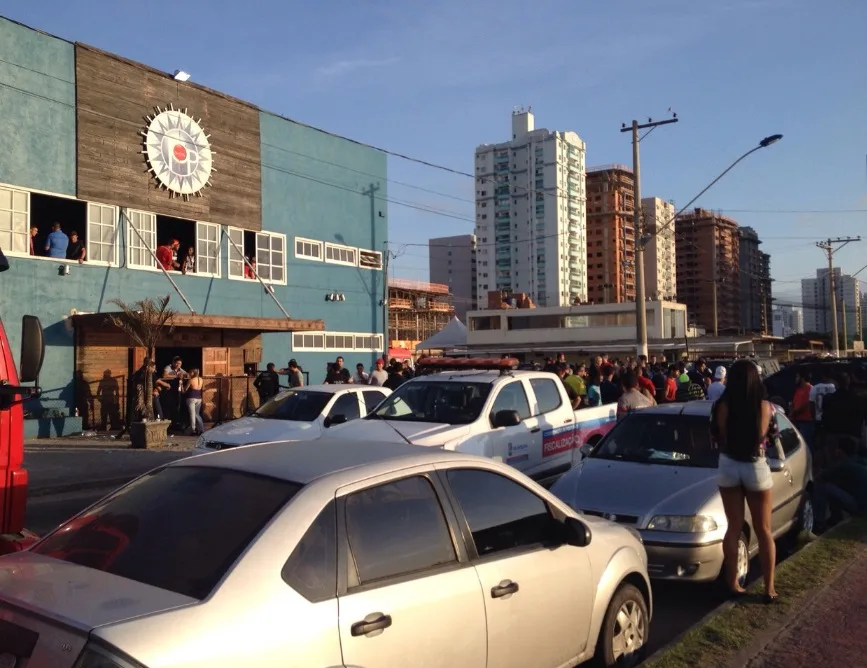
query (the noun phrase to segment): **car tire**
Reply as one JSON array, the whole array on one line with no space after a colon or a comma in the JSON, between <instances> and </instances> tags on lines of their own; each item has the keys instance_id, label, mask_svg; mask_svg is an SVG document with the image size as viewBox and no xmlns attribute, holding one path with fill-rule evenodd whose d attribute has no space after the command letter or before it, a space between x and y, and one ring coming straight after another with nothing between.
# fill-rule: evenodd
<instances>
[{"instance_id":1,"label":"car tire","mask_svg":"<svg viewBox=\"0 0 867 668\"><path fill-rule=\"evenodd\" d=\"M805 489L803 495L802 501L799 507L797 515L790 531L790 536L797 540L802 533L813 533L815 522L815 514L812 495L812 490Z\"/></svg>"},{"instance_id":2,"label":"car tire","mask_svg":"<svg viewBox=\"0 0 867 668\"><path fill-rule=\"evenodd\" d=\"M606 668L636 666L644 659L648 640L649 626L649 617L647 603L643 594L633 585L624 582L618 589L609 604L600 632L596 650L595 663Z\"/></svg>"},{"instance_id":3,"label":"car tire","mask_svg":"<svg viewBox=\"0 0 867 668\"><path fill-rule=\"evenodd\" d=\"M741 587L746 587L746 584L750 566L749 543L746 534L742 531L739 537L738 544L738 558L739 562L744 562L739 565L739 576L738 580ZM726 564L723 562L717 581L717 586L723 596L728 596L730 592L726 579Z\"/></svg>"}]
</instances>

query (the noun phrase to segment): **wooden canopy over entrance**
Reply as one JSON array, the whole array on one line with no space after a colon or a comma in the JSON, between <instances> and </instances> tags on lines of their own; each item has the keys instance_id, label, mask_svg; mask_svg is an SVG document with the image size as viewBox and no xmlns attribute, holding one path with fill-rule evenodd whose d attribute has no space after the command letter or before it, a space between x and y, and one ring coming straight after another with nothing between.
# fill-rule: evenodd
<instances>
[{"instance_id":1,"label":"wooden canopy over entrance","mask_svg":"<svg viewBox=\"0 0 867 668\"><path fill-rule=\"evenodd\" d=\"M290 356L287 339L286 359L262 360L262 332L324 331L323 320L297 320L216 315L175 314L171 328L166 328L158 343L157 348L176 348L181 356L183 348L201 349L201 373L205 380L202 413L206 422L228 420L245 414L259 403L252 385L253 377L245 374L250 368L262 368L266 362L275 362L280 369ZM135 345L124 332L112 325L109 316L115 313L91 313L72 315L75 332L76 405L88 428L102 428L110 424L116 427L123 417L128 376L140 367L145 356L145 350Z\"/></svg>"},{"instance_id":2,"label":"wooden canopy over entrance","mask_svg":"<svg viewBox=\"0 0 867 668\"><path fill-rule=\"evenodd\" d=\"M324 331L325 326L322 320L251 317L236 316L176 314L173 319L173 328L186 328L193 327L202 328L243 330L263 332ZM87 327L110 327L110 315L120 315L119 311L112 313L93 313L72 315L73 323Z\"/></svg>"}]
</instances>

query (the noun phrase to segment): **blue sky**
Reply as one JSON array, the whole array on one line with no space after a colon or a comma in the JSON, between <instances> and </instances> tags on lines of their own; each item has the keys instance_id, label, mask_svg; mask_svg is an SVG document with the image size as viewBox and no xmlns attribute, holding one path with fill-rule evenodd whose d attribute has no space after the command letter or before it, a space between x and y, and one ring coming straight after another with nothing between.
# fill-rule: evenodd
<instances>
[{"instance_id":1,"label":"blue sky","mask_svg":"<svg viewBox=\"0 0 867 668\"><path fill-rule=\"evenodd\" d=\"M867 2L856 0L723 0L585 1L443 0L433 3L325 0L316 3L209 0L130 2L40 0L2 8L5 15L59 36L87 43L164 70L185 69L199 82L282 114L349 137L470 173L475 145L509 138L511 109L532 104L538 127L577 131L587 143L587 164L630 163L629 137L618 132L621 122L662 116L672 106L682 121L656 131L642 145L642 192L685 204L728 164L768 134L783 133L785 140L750 157L698 202L756 228L772 258L775 296L785 302L800 297L799 278L812 275L825 261L813 242L826 236L864 235L866 240L839 251L837 263L850 273L867 264L867 41ZM396 276L427 279L426 238L472 231L474 185L472 179L390 157L389 179L417 187L389 184L391 202L389 210ZM411 205L448 212L448 216L418 211Z\"/></svg>"}]
</instances>

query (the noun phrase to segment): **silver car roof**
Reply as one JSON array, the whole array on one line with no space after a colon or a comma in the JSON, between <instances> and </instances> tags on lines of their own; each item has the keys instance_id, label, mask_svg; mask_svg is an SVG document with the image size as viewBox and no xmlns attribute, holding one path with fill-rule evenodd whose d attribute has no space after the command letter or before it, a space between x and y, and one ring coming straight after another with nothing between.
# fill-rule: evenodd
<instances>
[{"instance_id":1,"label":"silver car roof","mask_svg":"<svg viewBox=\"0 0 867 668\"><path fill-rule=\"evenodd\" d=\"M362 479L400 468L446 461L465 460L469 463L485 461L481 458L440 449L401 443L343 441L332 438L324 438L310 441L283 441L244 446L187 458L173 462L167 466L203 466L224 468L284 479L306 485L319 478L341 472L352 472L342 484L346 484L349 479Z\"/></svg>"}]
</instances>

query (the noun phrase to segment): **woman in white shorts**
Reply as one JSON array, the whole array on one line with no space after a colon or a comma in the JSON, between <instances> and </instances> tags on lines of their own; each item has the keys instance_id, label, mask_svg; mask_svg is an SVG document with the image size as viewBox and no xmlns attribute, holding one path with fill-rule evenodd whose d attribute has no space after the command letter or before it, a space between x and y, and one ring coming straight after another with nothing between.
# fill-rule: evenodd
<instances>
[{"instance_id":1,"label":"woman in white shorts","mask_svg":"<svg viewBox=\"0 0 867 668\"><path fill-rule=\"evenodd\" d=\"M776 426L774 407L765 400L765 389L755 364L748 360L738 360L729 370L726 389L712 409L711 430L713 439L719 449L718 483L727 519L727 529L723 542L726 582L734 596L745 593L738 580L737 567L738 544L745 518L745 500L749 507L758 544L765 589L765 601L771 603L778 599L774 584L775 556L775 545L771 531L772 489L773 482L769 465L765 456L765 449L769 440L774 438Z\"/></svg>"}]
</instances>

